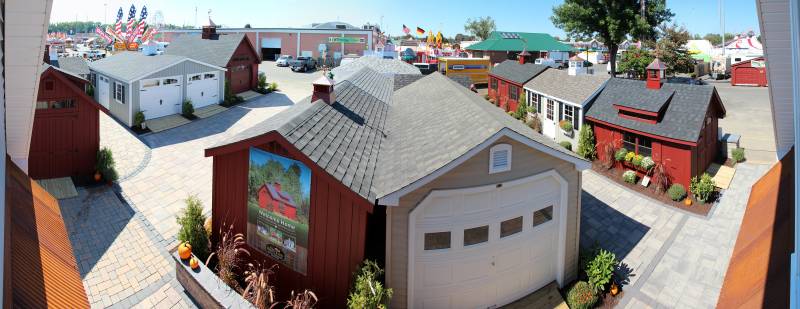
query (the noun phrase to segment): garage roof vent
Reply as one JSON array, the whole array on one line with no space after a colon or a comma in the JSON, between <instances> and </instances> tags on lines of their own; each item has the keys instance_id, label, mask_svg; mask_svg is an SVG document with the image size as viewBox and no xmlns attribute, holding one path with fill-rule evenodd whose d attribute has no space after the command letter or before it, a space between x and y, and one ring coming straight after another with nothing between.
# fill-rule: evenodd
<instances>
[{"instance_id":1,"label":"garage roof vent","mask_svg":"<svg viewBox=\"0 0 800 309\"><path fill-rule=\"evenodd\" d=\"M509 171L511 167L511 145L507 144L499 144L492 147L490 151L489 173L496 173L500 172Z\"/></svg>"}]
</instances>

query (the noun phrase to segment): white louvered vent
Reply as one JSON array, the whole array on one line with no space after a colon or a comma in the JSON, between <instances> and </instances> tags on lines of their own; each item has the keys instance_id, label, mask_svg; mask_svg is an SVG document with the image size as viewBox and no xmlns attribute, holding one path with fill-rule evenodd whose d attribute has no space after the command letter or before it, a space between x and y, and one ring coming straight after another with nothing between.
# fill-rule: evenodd
<instances>
[{"instance_id":1,"label":"white louvered vent","mask_svg":"<svg viewBox=\"0 0 800 309\"><path fill-rule=\"evenodd\" d=\"M507 144L499 144L492 147L490 150L489 174L507 171L511 169L511 145Z\"/></svg>"}]
</instances>

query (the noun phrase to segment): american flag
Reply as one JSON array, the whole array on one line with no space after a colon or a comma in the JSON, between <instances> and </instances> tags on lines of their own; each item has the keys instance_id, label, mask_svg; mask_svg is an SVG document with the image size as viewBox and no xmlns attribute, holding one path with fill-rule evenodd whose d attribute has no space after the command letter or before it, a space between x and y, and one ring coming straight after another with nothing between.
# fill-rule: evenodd
<instances>
[{"instance_id":1,"label":"american flag","mask_svg":"<svg viewBox=\"0 0 800 309\"><path fill-rule=\"evenodd\" d=\"M134 39L140 36L141 36L144 31L144 29L146 25L147 11L146 6L143 6L141 10L141 15L139 23L137 27L134 35L131 39L131 41L136 40Z\"/></svg>"},{"instance_id":2,"label":"american flag","mask_svg":"<svg viewBox=\"0 0 800 309\"><path fill-rule=\"evenodd\" d=\"M117 16L116 23L114 28L114 32L116 36L119 36L121 32L121 20L124 15L121 6L118 11Z\"/></svg>"},{"instance_id":3,"label":"american flag","mask_svg":"<svg viewBox=\"0 0 800 309\"><path fill-rule=\"evenodd\" d=\"M136 11L135 6L132 4L130 9L127 23L126 28L126 32L129 38L132 34L133 36L134 29L133 29L136 18L135 20Z\"/></svg>"}]
</instances>

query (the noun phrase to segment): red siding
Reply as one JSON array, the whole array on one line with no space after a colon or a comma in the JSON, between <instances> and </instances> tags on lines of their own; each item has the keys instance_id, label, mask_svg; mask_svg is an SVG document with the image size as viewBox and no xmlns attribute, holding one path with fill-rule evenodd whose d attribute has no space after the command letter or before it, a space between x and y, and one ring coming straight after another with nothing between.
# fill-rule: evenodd
<instances>
[{"instance_id":1,"label":"red siding","mask_svg":"<svg viewBox=\"0 0 800 309\"><path fill-rule=\"evenodd\" d=\"M70 99L74 100L75 108L41 110L37 109L35 113L30 150L29 175L36 179L62 177L90 177L95 171L96 154L99 148L99 114L96 102L85 94L83 89L84 83L73 77L69 77L52 68L42 74L38 94L37 101L56 101ZM53 89L48 89L51 84Z\"/></svg>"},{"instance_id":2,"label":"red siding","mask_svg":"<svg viewBox=\"0 0 800 309\"><path fill-rule=\"evenodd\" d=\"M344 308L353 273L364 257L364 251L366 227L366 217L372 210L372 204L355 194L313 163L277 133L270 133L259 138L257 146L267 151L300 161L307 165L312 172L308 267L307 275L302 275L279 265L274 281L280 299L286 299L291 291L301 291L309 288L321 299L320 307ZM225 222L229 225L233 224L235 232L246 233L249 149L245 149L214 156L213 173L212 216L214 226L212 240L219 239L219 227ZM250 250L254 257L269 265L276 263L252 248Z\"/></svg>"},{"instance_id":3,"label":"red siding","mask_svg":"<svg viewBox=\"0 0 800 309\"><path fill-rule=\"evenodd\" d=\"M760 57L732 65L731 74L731 85L753 85L766 87L768 84L766 73L766 67L760 67L756 68L752 66L752 61L764 61L764 57Z\"/></svg>"},{"instance_id":4,"label":"red siding","mask_svg":"<svg viewBox=\"0 0 800 309\"><path fill-rule=\"evenodd\" d=\"M495 99L495 104L499 107L506 111L516 111L518 103L518 99L524 94L523 85L518 84L501 78L490 74L490 79L496 79L498 88L495 90L491 88L491 82L489 88L488 93L490 97ZM517 100L511 100L509 97L509 91L508 89L513 86L516 86L518 94L517 96Z\"/></svg>"},{"instance_id":5,"label":"red siding","mask_svg":"<svg viewBox=\"0 0 800 309\"><path fill-rule=\"evenodd\" d=\"M257 84L258 65L261 62L258 54L250 43L250 40L245 37L237 48L233 54L226 67L228 69L225 73L226 80L230 82L232 93L241 93L256 88Z\"/></svg>"}]
</instances>

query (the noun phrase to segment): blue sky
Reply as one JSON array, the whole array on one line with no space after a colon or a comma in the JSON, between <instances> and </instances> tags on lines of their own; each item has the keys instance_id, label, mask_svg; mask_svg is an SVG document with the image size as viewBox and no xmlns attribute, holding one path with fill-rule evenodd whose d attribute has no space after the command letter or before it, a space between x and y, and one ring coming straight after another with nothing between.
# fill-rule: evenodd
<instances>
[{"instance_id":1,"label":"blue sky","mask_svg":"<svg viewBox=\"0 0 800 309\"><path fill-rule=\"evenodd\" d=\"M75 5L75 1L54 0L51 21L83 20L112 21L121 6L126 15L131 4L137 5L137 10L146 5L151 16L159 10L167 23L193 25L195 21L195 6L197 10L197 23L201 25L206 23L209 8L214 22L232 27L242 27L248 22L254 27L300 27L311 23L338 20L360 26L367 22L383 23L383 29L394 35L400 34L403 23L413 29L418 26L427 30L442 31L445 36L451 36L464 31L463 26L467 18L491 15L497 22L498 30L537 32L544 32L560 36L565 33L553 25L549 19L553 6L560 4L564 0L536 0L505 2L462 0L442 0L436 1L424 0L379 1L349 0L321 1L317 0L247 1L233 0L221 1L202 0L198 1L184 0L140 1L94 0L80 0L81 5ZM674 22L683 25L693 33L720 32L718 0L667 0L668 6L675 14ZM752 30L759 33L755 0L725 0L726 32L737 33Z\"/></svg>"}]
</instances>

